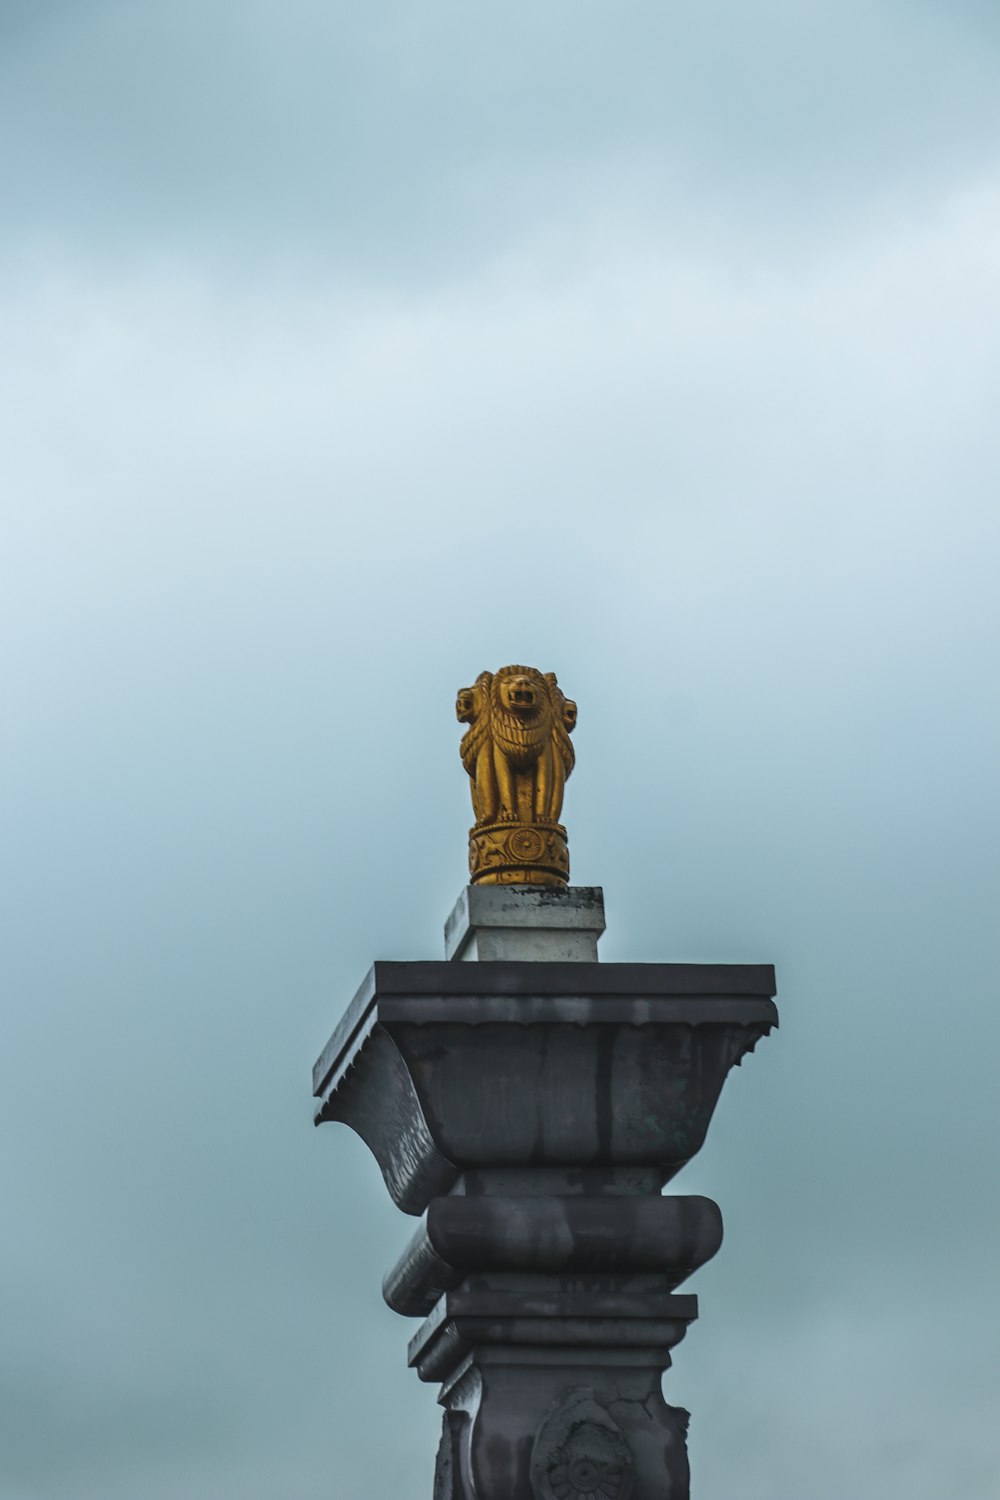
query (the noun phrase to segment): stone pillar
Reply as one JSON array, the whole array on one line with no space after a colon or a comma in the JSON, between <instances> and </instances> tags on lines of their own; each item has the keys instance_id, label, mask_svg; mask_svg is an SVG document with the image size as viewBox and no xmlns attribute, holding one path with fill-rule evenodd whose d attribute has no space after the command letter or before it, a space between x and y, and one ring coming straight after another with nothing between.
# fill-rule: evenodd
<instances>
[{"instance_id":1,"label":"stone pillar","mask_svg":"<svg viewBox=\"0 0 1000 1500\"><path fill-rule=\"evenodd\" d=\"M601 890L492 886L465 890L447 924L445 963L375 963L316 1065L317 1122L341 1119L367 1141L398 1207L422 1218L410 1244L382 1284L386 1300L398 1313L424 1319L409 1345L409 1359L421 1379L438 1384L445 1418L433 1495L441 1500L688 1500L686 1436L688 1414L663 1401L660 1377L697 1311L697 1299L675 1289L720 1247L720 1210L705 1197L661 1196L662 1186L699 1150L727 1073L777 1023L770 966L597 963L596 943L604 924Z\"/></svg>"}]
</instances>

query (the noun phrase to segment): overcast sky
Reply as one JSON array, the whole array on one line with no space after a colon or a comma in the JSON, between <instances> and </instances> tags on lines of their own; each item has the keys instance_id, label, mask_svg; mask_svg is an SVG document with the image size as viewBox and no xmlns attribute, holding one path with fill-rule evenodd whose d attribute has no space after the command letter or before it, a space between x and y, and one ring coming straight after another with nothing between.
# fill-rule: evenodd
<instances>
[{"instance_id":1,"label":"overcast sky","mask_svg":"<svg viewBox=\"0 0 1000 1500\"><path fill-rule=\"evenodd\" d=\"M433 1392L404 1367L411 1325L383 1308L379 1281L410 1235L364 1146L345 1128L311 1129L310 1066L372 959L439 957L442 924L464 880L469 800L452 700L478 671L521 659L556 672L581 711L566 809L575 881L606 889L605 960L775 961L783 1027L730 1078L704 1151L674 1186L718 1199L728 1228L721 1255L689 1283L702 1305L665 1388L692 1411L691 1454L698 1500L997 1500L1000 1484L998 1318L998 511L1000 355L1000 9L993 0L423 0L0 0L0 413L3 659L3 1045L0 1054L0 1500L428 1500L440 1420Z\"/></svg>"}]
</instances>

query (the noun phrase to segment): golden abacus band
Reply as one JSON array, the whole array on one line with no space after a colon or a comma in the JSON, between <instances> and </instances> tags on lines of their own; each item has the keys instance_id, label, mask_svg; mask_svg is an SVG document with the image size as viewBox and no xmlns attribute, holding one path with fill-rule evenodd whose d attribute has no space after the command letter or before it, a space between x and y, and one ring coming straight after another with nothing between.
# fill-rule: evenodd
<instances>
[{"instance_id":1,"label":"golden abacus band","mask_svg":"<svg viewBox=\"0 0 1000 1500\"><path fill-rule=\"evenodd\" d=\"M566 886L569 876L569 858L566 829L559 823L540 823L522 824L507 822L472 828L469 835L470 882L474 884L517 884L541 886Z\"/></svg>"}]
</instances>

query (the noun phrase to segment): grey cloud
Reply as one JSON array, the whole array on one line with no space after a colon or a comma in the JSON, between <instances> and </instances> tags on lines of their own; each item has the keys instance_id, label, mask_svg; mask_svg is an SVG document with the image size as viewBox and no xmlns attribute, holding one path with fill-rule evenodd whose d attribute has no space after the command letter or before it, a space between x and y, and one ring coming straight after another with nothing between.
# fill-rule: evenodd
<instances>
[{"instance_id":1,"label":"grey cloud","mask_svg":"<svg viewBox=\"0 0 1000 1500\"><path fill-rule=\"evenodd\" d=\"M997 43L954 7L849 4L674 5L522 4L492 10L455 3L383 5L140 5L106 2L39 11L33 24L24 12L6 56L1 123L18 148L7 155L0 198L10 234L83 241L93 247L194 244L247 259L276 244L366 274L431 278L510 243L539 218L609 209L622 197L652 216L705 216L713 224L756 219L836 238L845 218L872 211L880 192L909 197L963 169L970 176L996 155Z\"/></svg>"},{"instance_id":2,"label":"grey cloud","mask_svg":"<svg viewBox=\"0 0 1000 1500\"><path fill-rule=\"evenodd\" d=\"M731 1078L704 1152L676 1183L721 1202L728 1240L696 1282L703 1314L678 1352L666 1389L692 1409L695 1474L705 1500L932 1500L995 1495L995 958L997 812L995 402L999 204L991 173L990 25L972 6L545 9L331 11L314 6L171 8L103 5L8 11L5 106L25 142L0 275L0 422L4 463L4 1045L0 1058L3 1199L0 1500L269 1500L428 1494L438 1412L404 1364L407 1328L380 1305L379 1279L409 1233L358 1140L309 1123L308 1066L372 957L432 957L461 879L468 812L451 693L481 667L524 657L554 668L581 705L577 769L566 800L576 879L607 889L606 959L776 960L783 1028ZM301 205L338 120L358 178L341 222L353 272L290 263L282 237L327 242ZM851 208L826 237L799 187L823 153ZM676 214L651 209L641 189L669 137ZM395 1413L391 1442L370 1419L374 1391ZM434 275L419 270L418 211L425 214ZM320 87L333 34L345 80ZM915 198L900 192L904 162L922 181Z\"/></svg>"}]
</instances>

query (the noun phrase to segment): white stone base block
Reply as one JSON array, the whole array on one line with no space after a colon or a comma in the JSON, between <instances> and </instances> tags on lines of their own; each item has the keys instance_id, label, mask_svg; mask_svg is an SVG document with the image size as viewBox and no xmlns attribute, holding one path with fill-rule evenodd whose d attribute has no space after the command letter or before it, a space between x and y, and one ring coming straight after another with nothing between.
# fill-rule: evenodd
<instances>
[{"instance_id":1,"label":"white stone base block","mask_svg":"<svg viewBox=\"0 0 1000 1500\"><path fill-rule=\"evenodd\" d=\"M603 890L599 887L550 888L525 886L477 885L465 887L445 925L445 952L448 959L480 961L542 961L597 962L597 941L605 929Z\"/></svg>"}]
</instances>

